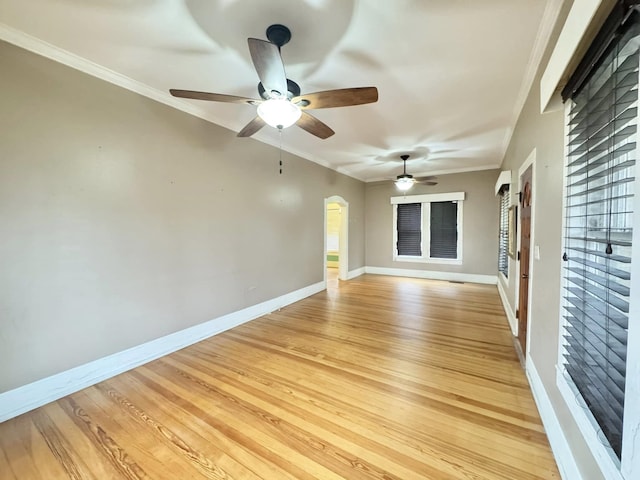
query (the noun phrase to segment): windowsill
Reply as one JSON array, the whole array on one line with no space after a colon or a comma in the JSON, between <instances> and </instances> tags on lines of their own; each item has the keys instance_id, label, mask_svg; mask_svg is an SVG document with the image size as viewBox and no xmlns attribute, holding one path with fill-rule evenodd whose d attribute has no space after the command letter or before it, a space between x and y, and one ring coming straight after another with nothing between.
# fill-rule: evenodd
<instances>
[{"instance_id":1,"label":"windowsill","mask_svg":"<svg viewBox=\"0 0 640 480\"><path fill-rule=\"evenodd\" d=\"M605 447L599 437L597 423L588 410L577 390L570 381L564 378L561 366L556 365L556 383L561 394L570 412L592 453L603 474L607 480L624 480L620 472L620 464L618 459L609 448Z\"/></svg>"},{"instance_id":2,"label":"windowsill","mask_svg":"<svg viewBox=\"0 0 640 480\"><path fill-rule=\"evenodd\" d=\"M447 265L462 265L462 259L450 259L430 258L414 256L395 256L392 260L397 262L418 263L438 264Z\"/></svg>"}]
</instances>

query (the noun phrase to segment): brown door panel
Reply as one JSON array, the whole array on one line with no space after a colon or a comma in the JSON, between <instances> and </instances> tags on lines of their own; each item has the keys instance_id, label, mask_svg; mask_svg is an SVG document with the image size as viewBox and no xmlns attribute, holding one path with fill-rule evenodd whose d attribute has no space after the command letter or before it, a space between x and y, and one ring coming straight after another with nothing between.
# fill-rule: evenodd
<instances>
[{"instance_id":1,"label":"brown door panel","mask_svg":"<svg viewBox=\"0 0 640 480\"><path fill-rule=\"evenodd\" d=\"M530 166L524 173L521 178L520 219L520 267L519 290L519 302L518 309L520 314L518 320L518 340L522 350L523 355L527 355L526 348L526 342L528 327L528 309L529 287L530 252L531 248L531 214L533 189L532 178L532 167Z\"/></svg>"}]
</instances>

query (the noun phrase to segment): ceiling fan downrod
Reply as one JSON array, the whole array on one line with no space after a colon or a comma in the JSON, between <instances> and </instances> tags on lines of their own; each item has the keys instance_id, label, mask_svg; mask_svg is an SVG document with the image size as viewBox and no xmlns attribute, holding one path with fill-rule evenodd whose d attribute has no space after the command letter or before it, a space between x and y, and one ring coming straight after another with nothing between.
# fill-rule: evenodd
<instances>
[{"instance_id":1,"label":"ceiling fan downrod","mask_svg":"<svg viewBox=\"0 0 640 480\"><path fill-rule=\"evenodd\" d=\"M408 154L404 154L399 157L403 160L403 175L405 176L407 175L406 170L406 161L408 160L409 156Z\"/></svg>"},{"instance_id":2,"label":"ceiling fan downrod","mask_svg":"<svg viewBox=\"0 0 640 480\"><path fill-rule=\"evenodd\" d=\"M291 33L289 28L281 24L273 24L267 28L266 32L266 36L269 41L274 44L278 46L279 49L286 44L291 40Z\"/></svg>"}]
</instances>

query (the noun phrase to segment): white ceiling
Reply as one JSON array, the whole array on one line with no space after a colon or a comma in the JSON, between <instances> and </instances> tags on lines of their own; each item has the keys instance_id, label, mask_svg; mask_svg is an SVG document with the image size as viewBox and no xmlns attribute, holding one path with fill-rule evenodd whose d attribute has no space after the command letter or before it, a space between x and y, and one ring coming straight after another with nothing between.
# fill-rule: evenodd
<instances>
[{"instance_id":1,"label":"white ceiling","mask_svg":"<svg viewBox=\"0 0 640 480\"><path fill-rule=\"evenodd\" d=\"M175 99L167 93L170 88L207 91L257 98L258 79L251 63L246 38L264 38L267 26L279 22L291 28L293 39L281 49L288 77L300 84L303 94L333 88L377 86L380 101L369 105L311 111L337 133L323 141L294 126L283 131L282 148L365 181L387 179L401 173L400 153L412 154L406 169L415 176L498 168L562 0L552 0L238 0L0 0L0 34L1 38L239 132L255 115L254 106ZM278 146L278 131L266 126L254 138Z\"/></svg>"}]
</instances>

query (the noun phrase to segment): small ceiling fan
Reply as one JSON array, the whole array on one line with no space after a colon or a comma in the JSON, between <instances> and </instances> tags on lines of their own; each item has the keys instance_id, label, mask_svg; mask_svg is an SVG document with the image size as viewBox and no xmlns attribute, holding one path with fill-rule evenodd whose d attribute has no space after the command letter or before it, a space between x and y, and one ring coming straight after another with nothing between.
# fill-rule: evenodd
<instances>
[{"instance_id":1,"label":"small ceiling fan","mask_svg":"<svg viewBox=\"0 0 640 480\"><path fill-rule=\"evenodd\" d=\"M399 157L403 160L403 173L397 176L395 182L396 187L401 191L407 191L415 184L421 184L431 186L437 185L438 182L433 181L438 177L430 176L422 177L418 177L414 178L411 174L407 174L406 169L406 162L409 158L409 154L404 154Z\"/></svg>"},{"instance_id":2,"label":"small ceiling fan","mask_svg":"<svg viewBox=\"0 0 640 480\"><path fill-rule=\"evenodd\" d=\"M285 25L275 24L267 28L266 35L269 41L252 38L247 39L252 60L260 81L257 86L260 99L255 99L223 94L171 89L170 94L176 97L220 102L246 104L257 106L257 116L244 127L236 136L241 137L249 137L258 131L266 124L279 129L283 129L295 124L304 130L322 139L326 139L336 133L328 126L307 112L307 110L358 105L372 103L378 101L378 92L376 87L363 87L329 90L301 95L301 91L299 85L286 77L280 50L291 38L291 31Z\"/></svg>"}]
</instances>

